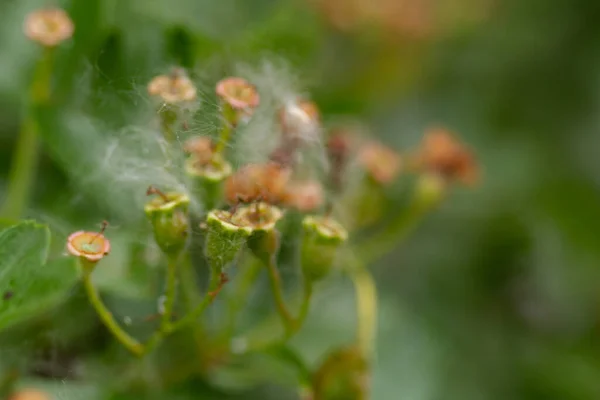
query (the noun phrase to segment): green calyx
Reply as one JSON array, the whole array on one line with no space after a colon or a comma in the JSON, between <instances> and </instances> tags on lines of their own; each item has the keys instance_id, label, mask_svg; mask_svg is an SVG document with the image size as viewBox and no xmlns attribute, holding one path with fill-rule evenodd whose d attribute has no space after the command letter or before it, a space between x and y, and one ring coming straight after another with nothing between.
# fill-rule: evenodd
<instances>
[{"instance_id":1,"label":"green calyx","mask_svg":"<svg viewBox=\"0 0 600 400\"><path fill-rule=\"evenodd\" d=\"M236 214L236 218L253 227L253 231L248 240L248 246L255 256L263 262L268 262L268 259L276 254L279 246L279 234L275 228L277 223L283 216L283 211L277 207L266 203L260 202L239 208Z\"/></svg>"},{"instance_id":2,"label":"green calyx","mask_svg":"<svg viewBox=\"0 0 600 400\"><path fill-rule=\"evenodd\" d=\"M315 374L313 380L313 395L314 400L366 400L369 396L369 382L370 378L368 362L357 348L351 347L336 350L328 355Z\"/></svg>"},{"instance_id":3,"label":"green calyx","mask_svg":"<svg viewBox=\"0 0 600 400\"><path fill-rule=\"evenodd\" d=\"M185 163L185 172L192 184L194 194L201 203L205 205L206 209L212 209L218 207L222 197L222 188L224 180L231 175L232 171L231 165L220 157L217 157L212 161L208 163L201 163L194 157L189 157Z\"/></svg>"},{"instance_id":4,"label":"green calyx","mask_svg":"<svg viewBox=\"0 0 600 400\"><path fill-rule=\"evenodd\" d=\"M307 216L302 223L304 234L302 245L301 258L303 272L306 278L314 281L322 279L330 273L333 267L340 245L344 243L348 237L348 232L337 222L329 217Z\"/></svg>"},{"instance_id":5,"label":"green calyx","mask_svg":"<svg viewBox=\"0 0 600 400\"><path fill-rule=\"evenodd\" d=\"M207 229L205 250L207 259L208 257L211 267L215 269L220 273L224 267L233 261L244 244L253 231L251 227L237 224L233 219L233 215L230 212L221 210L213 210L208 213L206 221L206 229Z\"/></svg>"},{"instance_id":6,"label":"green calyx","mask_svg":"<svg viewBox=\"0 0 600 400\"><path fill-rule=\"evenodd\" d=\"M156 242L164 253L170 256L177 256L185 247L189 233L189 227L188 212L190 200L188 196L184 194L175 192L162 195L153 199L145 205L144 210L152 225Z\"/></svg>"}]
</instances>

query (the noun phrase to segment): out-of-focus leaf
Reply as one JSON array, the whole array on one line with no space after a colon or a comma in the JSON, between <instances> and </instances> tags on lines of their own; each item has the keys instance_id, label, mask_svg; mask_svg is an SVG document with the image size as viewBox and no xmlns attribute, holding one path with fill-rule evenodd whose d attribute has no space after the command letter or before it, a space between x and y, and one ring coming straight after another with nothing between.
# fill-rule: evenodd
<instances>
[{"instance_id":1,"label":"out-of-focus leaf","mask_svg":"<svg viewBox=\"0 0 600 400\"><path fill-rule=\"evenodd\" d=\"M73 259L60 259L54 262L46 263L50 239L50 233L47 226L28 221L9 228L0 233L0 296L0 329L7 327L25 319L51 306L61 300L76 279L76 272L72 265Z\"/></svg>"}]
</instances>

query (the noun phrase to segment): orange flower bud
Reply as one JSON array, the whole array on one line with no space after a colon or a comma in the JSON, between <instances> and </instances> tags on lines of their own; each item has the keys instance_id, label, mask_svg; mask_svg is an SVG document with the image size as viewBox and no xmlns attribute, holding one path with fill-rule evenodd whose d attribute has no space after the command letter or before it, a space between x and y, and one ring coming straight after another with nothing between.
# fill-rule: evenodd
<instances>
[{"instance_id":1,"label":"orange flower bud","mask_svg":"<svg viewBox=\"0 0 600 400\"><path fill-rule=\"evenodd\" d=\"M41 391L33 389L24 389L13 394L8 400L50 400L50 396Z\"/></svg>"},{"instance_id":2,"label":"orange flower bud","mask_svg":"<svg viewBox=\"0 0 600 400\"><path fill-rule=\"evenodd\" d=\"M27 15L24 24L24 30L25 34L28 38L45 46L49 47L53 47L70 38L73 34L74 30L74 26L72 21L68 15L64 10L56 8L44 9L35 11Z\"/></svg>"},{"instance_id":3,"label":"orange flower bud","mask_svg":"<svg viewBox=\"0 0 600 400\"><path fill-rule=\"evenodd\" d=\"M286 187L290 177L291 172L288 168L282 167L276 163L272 162L262 164L248 164L240 169L226 180L225 185L225 195L227 200L230 204L247 203L259 201L264 201L271 204L276 204L282 201L285 196Z\"/></svg>"},{"instance_id":4,"label":"orange flower bud","mask_svg":"<svg viewBox=\"0 0 600 400\"><path fill-rule=\"evenodd\" d=\"M104 223L101 232L94 232L78 231L71 234L67 240L67 249L69 253L75 256L83 258L94 263L100 260L110 253L110 241L104 237L103 233L107 223Z\"/></svg>"},{"instance_id":5,"label":"orange flower bud","mask_svg":"<svg viewBox=\"0 0 600 400\"><path fill-rule=\"evenodd\" d=\"M437 174L445 180L450 181L456 180L466 184L473 184L477 181L479 173L477 165L471 152L466 148L446 130L441 128L435 128L426 132L420 151L416 154L416 161L417 167L427 172Z\"/></svg>"},{"instance_id":6,"label":"orange flower bud","mask_svg":"<svg viewBox=\"0 0 600 400\"><path fill-rule=\"evenodd\" d=\"M210 137L202 136L194 137L188 140L184 144L184 151L189 154L193 156L195 161L201 165L205 165L211 162L213 158L214 152L214 146L212 141Z\"/></svg>"},{"instance_id":7,"label":"orange flower bud","mask_svg":"<svg viewBox=\"0 0 600 400\"><path fill-rule=\"evenodd\" d=\"M324 198L323 189L320 183L316 181L306 181L302 182L296 182L289 184L287 188L285 201L286 205L290 206L299 210L299 211L306 212L315 210L323 204Z\"/></svg>"},{"instance_id":8,"label":"orange flower bud","mask_svg":"<svg viewBox=\"0 0 600 400\"><path fill-rule=\"evenodd\" d=\"M401 168L401 158L396 152L380 143L372 141L374 142L369 142L362 146L359 152L359 161L373 179L380 184L388 184L397 176Z\"/></svg>"},{"instance_id":9,"label":"orange flower bud","mask_svg":"<svg viewBox=\"0 0 600 400\"><path fill-rule=\"evenodd\" d=\"M216 94L226 103L236 110L245 110L247 111L258 107L260 98L255 86L246 81L245 79L237 77L229 77L218 82L216 86Z\"/></svg>"},{"instance_id":10,"label":"orange flower bud","mask_svg":"<svg viewBox=\"0 0 600 400\"><path fill-rule=\"evenodd\" d=\"M170 104L176 104L195 101L197 97L197 90L193 83L185 73L185 71L179 68L175 68L170 75L161 75L157 76L150 81L147 88L149 95L160 98L164 102Z\"/></svg>"}]
</instances>

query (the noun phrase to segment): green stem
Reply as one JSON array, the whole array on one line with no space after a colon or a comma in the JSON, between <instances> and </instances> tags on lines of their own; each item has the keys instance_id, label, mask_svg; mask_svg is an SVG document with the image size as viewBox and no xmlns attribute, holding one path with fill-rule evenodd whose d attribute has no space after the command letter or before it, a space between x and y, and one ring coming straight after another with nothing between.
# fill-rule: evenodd
<instances>
[{"instance_id":1,"label":"green stem","mask_svg":"<svg viewBox=\"0 0 600 400\"><path fill-rule=\"evenodd\" d=\"M312 297L313 288L312 281L308 279L304 279L304 282L302 296L302 302L300 305L300 311L298 314L298 316L294 322L294 328L292 332L288 334L287 339L291 338L293 334L294 334L300 330L304 324L304 321L308 315L308 311L310 308L310 301Z\"/></svg>"},{"instance_id":2,"label":"green stem","mask_svg":"<svg viewBox=\"0 0 600 400\"><path fill-rule=\"evenodd\" d=\"M172 313L175 301L177 281L177 261L178 257L171 257L170 255L167 267L166 282L164 309L162 313L161 326L161 330L168 326L171 322Z\"/></svg>"},{"instance_id":3,"label":"green stem","mask_svg":"<svg viewBox=\"0 0 600 400\"><path fill-rule=\"evenodd\" d=\"M271 287L277 309L285 328L286 333L286 337L292 335L294 331L296 322L287 308L284 297L283 292L280 274L277 268L275 257L273 255L267 258L269 259L266 264L271 285Z\"/></svg>"},{"instance_id":4,"label":"green stem","mask_svg":"<svg viewBox=\"0 0 600 400\"><path fill-rule=\"evenodd\" d=\"M235 112L232 107L225 103L222 110L223 116L223 122L219 136L219 140L215 147L214 154L217 155L222 153L229 142L233 129L235 125L235 121L236 117Z\"/></svg>"},{"instance_id":5,"label":"green stem","mask_svg":"<svg viewBox=\"0 0 600 400\"><path fill-rule=\"evenodd\" d=\"M19 218L21 216L29 198L35 177L38 149L38 126L36 121L29 116L24 121L18 139L8 179L7 196L0 212L1 217Z\"/></svg>"},{"instance_id":6,"label":"green stem","mask_svg":"<svg viewBox=\"0 0 600 400\"><path fill-rule=\"evenodd\" d=\"M47 103L50 97L50 88L53 52L51 48L45 48L42 56L37 64L25 109L25 116L19 133L8 179L7 196L0 211L0 216L6 218L19 218L28 202L35 178L38 156L38 137L39 125L34 116L33 107L37 105Z\"/></svg>"},{"instance_id":7,"label":"green stem","mask_svg":"<svg viewBox=\"0 0 600 400\"><path fill-rule=\"evenodd\" d=\"M357 325L357 342L359 347L365 356L369 356L373 352L377 326L377 290L373 279L369 271L361 267L351 269L350 276L354 285L356 293Z\"/></svg>"},{"instance_id":8,"label":"green stem","mask_svg":"<svg viewBox=\"0 0 600 400\"><path fill-rule=\"evenodd\" d=\"M247 299L250 290L259 275L261 264L255 257L248 257L250 263L241 270L235 286L231 300L229 303L228 312L227 325L223 333L224 339L228 340L233 336L238 315L243 308Z\"/></svg>"},{"instance_id":9,"label":"green stem","mask_svg":"<svg viewBox=\"0 0 600 400\"><path fill-rule=\"evenodd\" d=\"M419 182L412 199L408 207L392 219L383 230L371 236L362 243L358 244L357 254L361 255L362 262L366 265L371 263L387 253L401 242L418 224L424 217L440 200L442 196L432 196L424 186L428 183L423 182Z\"/></svg>"},{"instance_id":10,"label":"green stem","mask_svg":"<svg viewBox=\"0 0 600 400\"><path fill-rule=\"evenodd\" d=\"M140 356L144 353L144 348L140 343L121 328L114 318L111 312L106 307L100 298L96 289L91 280L91 270L84 270L82 280L88 297L91 304L104 324L117 340L132 353L135 355Z\"/></svg>"},{"instance_id":11,"label":"green stem","mask_svg":"<svg viewBox=\"0 0 600 400\"><path fill-rule=\"evenodd\" d=\"M183 328L188 325L193 324L202 314L207 307L207 306L211 304L224 285L225 281L218 270L213 268L211 271L211 277L208 290L203 299L194 309L181 319L174 323L170 323L164 326L156 332L152 336L147 342L145 346L144 353L149 353L160 343L165 336Z\"/></svg>"},{"instance_id":12,"label":"green stem","mask_svg":"<svg viewBox=\"0 0 600 400\"><path fill-rule=\"evenodd\" d=\"M201 295L199 292L197 282L197 278L192 264L190 255L188 253L180 271L180 280L182 288L183 293L187 304L190 309L196 304L201 301Z\"/></svg>"}]
</instances>

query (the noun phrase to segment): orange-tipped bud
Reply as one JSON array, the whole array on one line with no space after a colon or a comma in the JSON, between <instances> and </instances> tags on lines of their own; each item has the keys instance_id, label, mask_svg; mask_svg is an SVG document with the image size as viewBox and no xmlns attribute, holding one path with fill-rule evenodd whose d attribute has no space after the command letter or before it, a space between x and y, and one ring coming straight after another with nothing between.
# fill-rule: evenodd
<instances>
[{"instance_id":1,"label":"orange-tipped bud","mask_svg":"<svg viewBox=\"0 0 600 400\"><path fill-rule=\"evenodd\" d=\"M418 168L426 172L438 175L448 182L454 181L458 181L468 185L476 183L479 175L478 167L471 152L450 133L446 130L441 128L435 128L426 132L420 151L416 154L416 163Z\"/></svg>"},{"instance_id":2,"label":"orange-tipped bud","mask_svg":"<svg viewBox=\"0 0 600 400\"><path fill-rule=\"evenodd\" d=\"M283 167L273 162L269 162L264 164L248 164L240 169L226 180L225 185L225 196L229 204L249 203L259 201L263 201L272 204L278 204L284 199L287 185L291 172L288 168Z\"/></svg>"},{"instance_id":3,"label":"orange-tipped bud","mask_svg":"<svg viewBox=\"0 0 600 400\"><path fill-rule=\"evenodd\" d=\"M194 101L197 97L197 90L193 83L181 68L175 68L171 74L167 75L161 75L157 76L150 81L147 88L149 95L160 98L164 103L171 104L177 104Z\"/></svg>"},{"instance_id":4,"label":"orange-tipped bud","mask_svg":"<svg viewBox=\"0 0 600 400\"><path fill-rule=\"evenodd\" d=\"M369 174L377 183L384 184L388 184L396 178L401 169L402 164L400 155L388 147L383 145L380 143L373 141L374 142L369 142L362 146L359 152L359 161Z\"/></svg>"},{"instance_id":5,"label":"orange-tipped bud","mask_svg":"<svg viewBox=\"0 0 600 400\"><path fill-rule=\"evenodd\" d=\"M243 78L235 77L229 77L218 82L216 86L216 93L223 101L236 110L242 110L249 111L259 106L260 98L255 86L251 84Z\"/></svg>"},{"instance_id":6,"label":"orange-tipped bud","mask_svg":"<svg viewBox=\"0 0 600 400\"><path fill-rule=\"evenodd\" d=\"M72 21L68 15L64 10L56 8L44 9L35 11L27 15L24 24L24 30L26 37L47 47L54 47L71 37L74 31L74 26Z\"/></svg>"}]
</instances>

